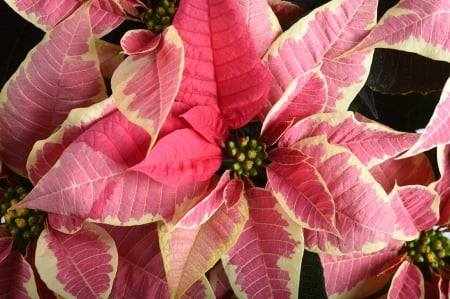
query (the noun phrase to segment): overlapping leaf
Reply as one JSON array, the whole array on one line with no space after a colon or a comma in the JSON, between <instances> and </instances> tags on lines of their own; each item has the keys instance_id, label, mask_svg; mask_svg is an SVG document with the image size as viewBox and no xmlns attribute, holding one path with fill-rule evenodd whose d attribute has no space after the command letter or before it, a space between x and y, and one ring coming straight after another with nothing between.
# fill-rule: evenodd
<instances>
[{"instance_id":1,"label":"overlapping leaf","mask_svg":"<svg viewBox=\"0 0 450 299\"><path fill-rule=\"evenodd\" d=\"M403 262L397 271L393 278L391 286L388 293L388 298L391 299L397 298L401 299L418 298L424 298L425 294L425 290L424 279L421 270L416 266L408 262Z\"/></svg>"},{"instance_id":2,"label":"overlapping leaf","mask_svg":"<svg viewBox=\"0 0 450 299\"><path fill-rule=\"evenodd\" d=\"M62 123L71 109L89 105L102 99L106 98L106 91L100 71L98 58L91 26L88 17L88 5L83 8L47 33L42 42L32 50L16 72L3 88L0 94L0 133L2 137L0 151L3 161L20 174L26 176L25 165L27 157L34 142L47 137L57 127Z\"/></svg>"},{"instance_id":3,"label":"overlapping leaf","mask_svg":"<svg viewBox=\"0 0 450 299\"><path fill-rule=\"evenodd\" d=\"M21 254L16 252L10 252L8 256L0 262L0 284L1 296L5 298L38 298L38 294L35 282L32 268Z\"/></svg>"},{"instance_id":4,"label":"overlapping leaf","mask_svg":"<svg viewBox=\"0 0 450 299\"><path fill-rule=\"evenodd\" d=\"M326 135L328 143L339 145L347 148L366 166L371 167L399 154L406 150L416 142L419 137L417 134L407 133L396 131L378 123L374 122L370 123L358 121L352 112L337 112L333 113L316 114L301 121L296 124L284 135L280 141L280 146L290 146L300 139L312 136Z\"/></svg>"},{"instance_id":5,"label":"overlapping leaf","mask_svg":"<svg viewBox=\"0 0 450 299\"><path fill-rule=\"evenodd\" d=\"M353 153L343 147L336 146L328 143L323 135L304 139L296 143L295 147L308 156L312 157L309 163L321 174L322 179L333 198L336 214L336 226L339 236L323 231L315 231L305 228L305 246L313 251L336 254L354 253L359 252L364 253L376 251L386 246L390 239L393 231L393 227L396 220L387 195L378 183L373 179L368 170L356 157ZM377 215L383 215L382 219Z\"/></svg>"},{"instance_id":6,"label":"overlapping leaf","mask_svg":"<svg viewBox=\"0 0 450 299\"><path fill-rule=\"evenodd\" d=\"M256 116L264 103L269 87L269 75L257 53L243 16L236 1L208 0L186 0L181 2L173 23L183 41L185 52L185 69L177 100L191 106L204 105L219 107L227 126L231 128L239 128Z\"/></svg>"},{"instance_id":7,"label":"overlapping leaf","mask_svg":"<svg viewBox=\"0 0 450 299\"><path fill-rule=\"evenodd\" d=\"M450 34L448 30L450 26L450 3L445 0L403 0L385 13L382 18L374 29L361 43L357 48L360 49L367 47L378 47L395 49L404 51L413 52L436 60L440 60L450 62Z\"/></svg>"},{"instance_id":8,"label":"overlapping leaf","mask_svg":"<svg viewBox=\"0 0 450 299\"><path fill-rule=\"evenodd\" d=\"M274 79L269 97L269 106L275 103L295 78L319 66L319 72L326 80L328 89L327 106L327 111L345 110L362 87L369 71L373 50L367 50L346 54L367 34L376 21L376 9L377 1L366 1L358 0L340 1L331 1L315 10L301 19L275 41L270 48L264 58ZM266 107L266 113L270 107Z\"/></svg>"},{"instance_id":9,"label":"overlapping leaf","mask_svg":"<svg viewBox=\"0 0 450 299\"><path fill-rule=\"evenodd\" d=\"M116 245L110 235L103 229L95 224L86 224L81 230L74 234L65 234L52 230L44 230L41 234L38 240L36 252L36 266L43 281L55 292L65 297L77 297L90 298L107 297L112 289L113 280L117 270L118 257Z\"/></svg>"},{"instance_id":10,"label":"overlapping leaf","mask_svg":"<svg viewBox=\"0 0 450 299\"><path fill-rule=\"evenodd\" d=\"M440 209L441 217L439 221L439 225L447 225L450 221L450 144L445 146L438 146L437 153L438 151L438 164L441 176L437 182L435 188L439 195L441 199Z\"/></svg>"},{"instance_id":11,"label":"overlapping leaf","mask_svg":"<svg viewBox=\"0 0 450 299\"><path fill-rule=\"evenodd\" d=\"M164 33L159 46L152 51L143 55L129 56L117 69L112 78L112 86L113 96L116 100L118 108L126 115L129 120L141 126L149 133L152 138L152 144L156 141L159 131L167 117L174 101L181 81L182 73L184 66L184 59L183 46L181 40L174 27L169 27ZM131 37L131 41L136 40Z\"/></svg>"},{"instance_id":12,"label":"overlapping leaf","mask_svg":"<svg viewBox=\"0 0 450 299\"><path fill-rule=\"evenodd\" d=\"M249 208L249 219L246 224L236 243L222 258L225 270L235 293L240 298L297 298L299 286L301 261L303 254L303 239L301 226L294 222L290 218L283 210L269 191L262 189L251 189L246 192Z\"/></svg>"},{"instance_id":13,"label":"overlapping leaf","mask_svg":"<svg viewBox=\"0 0 450 299\"><path fill-rule=\"evenodd\" d=\"M159 230L160 240L160 244L171 297L178 298L195 282L201 278L209 269L213 267L223 254L233 246L242 230L248 217L248 208L245 200L240 200L235 206L228 208L224 205L205 223L191 229L177 228L169 232L166 226L161 226Z\"/></svg>"}]
</instances>

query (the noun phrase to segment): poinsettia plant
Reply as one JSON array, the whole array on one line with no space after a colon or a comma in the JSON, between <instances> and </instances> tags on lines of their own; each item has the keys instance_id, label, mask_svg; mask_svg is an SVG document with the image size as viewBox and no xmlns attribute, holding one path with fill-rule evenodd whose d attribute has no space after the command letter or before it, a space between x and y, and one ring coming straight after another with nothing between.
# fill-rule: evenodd
<instances>
[{"instance_id":1,"label":"poinsettia plant","mask_svg":"<svg viewBox=\"0 0 450 299\"><path fill-rule=\"evenodd\" d=\"M308 272L322 271L327 296L344 298L386 294L390 298L449 297L450 242L445 235L449 222L450 80L417 90L410 84L409 91L428 92L430 88L440 95L422 134L384 125L384 110L373 105L373 91L398 92L374 77L384 69L375 63L380 48L408 52L443 66L450 62L450 3L446 0L400 0L385 8L375 0L333 0L314 8L278 0L142 0L40 1L6 0L11 8L46 34L30 52L2 88L0 98L1 209L2 213L0 268L0 282L3 293L10 297L145 298L295 298L307 295L311 288L322 288L307 280ZM358 98L364 101L372 114L354 108ZM310 265L310 253L321 259ZM116 43L110 40L111 35L120 35ZM435 151L435 168L429 154Z\"/></svg>"}]
</instances>

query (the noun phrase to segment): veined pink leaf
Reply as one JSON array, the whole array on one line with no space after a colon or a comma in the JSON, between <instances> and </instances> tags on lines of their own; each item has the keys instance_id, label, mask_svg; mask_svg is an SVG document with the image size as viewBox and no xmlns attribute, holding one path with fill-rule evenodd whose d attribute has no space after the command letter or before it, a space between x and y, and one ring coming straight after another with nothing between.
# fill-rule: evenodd
<instances>
[{"instance_id":1,"label":"veined pink leaf","mask_svg":"<svg viewBox=\"0 0 450 299\"><path fill-rule=\"evenodd\" d=\"M186 0L181 2L173 23L182 38L185 51L185 68L183 74L183 78L177 100L193 106L200 105L219 107L227 125L231 128L238 128L247 123L256 116L266 100L270 80L268 72L262 63L254 45L243 16L235 0Z\"/></svg>"},{"instance_id":2,"label":"veined pink leaf","mask_svg":"<svg viewBox=\"0 0 450 299\"><path fill-rule=\"evenodd\" d=\"M357 48L377 47L394 49L416 53L437 60L450 61L450 37L448 29L450 26L450 3L446 0L401 0L398 4L386 12L373 30L362 42Z\"/></svg>"},{"instance_id":3,"label":"veined pink leaf","mask_svg":"<svg viewBox=\"0 0 450 299\"><path fill-rule=\"evenodd\" d=\"M209 282L205 276L202 276L199 280L192 285L184 294L181 298L182 299L189 299L208 298L215 298L214 296L214 292L211 287L209 283Z\"/></svg>"},{"instance_id":4,"label":"veined pink leaf","mask_svg":"<svg viewBox=\"0 0 450 299\"><path fill-rule=\"evenodd\" d=\"M145 55L130 56L118 67L113 76L111 84L114 97L121 112L125 114L129 120L141 126L149 133L152 138L152 145L156 141L159 131L167 117L177 94L181 81L184 64L183 44L174 27L170 26L164 33L161 42L157 48Z\"/></svg>"},{"instance_id":5,"label":"veined pink leaf","mask_svg":"<svg viewBox=\"0 0 450 299\"><path fill-rule=\"evenodd\" d=\"M59 214L53 213L49 212L51 213L47 213L47 220L51 228L57 230L62 233L71 234L75 233L81 229L84 224L85 220L81 218Z\"/></svg>"},{"instance_id":6,"label":"veined pink leaf","mask_svg":"<svg viewBox=\"0 0 450 299\"><path fill-rule=\"evenodd\" d=\"M279 125L280 123L292 121L294 123L308 116L325 111L327 100L327 87L325 79L315 72L306 72L297 77L289 84L281 97L268 112L264 120L261 131L261 135L271 139L276 139L280 136L268 136L268 132L273 132L272 127Z\"/></svg>"},{"instance_id":7,"label":"veined pink leaf","mask_svg":"<svg viewBox=\"0 0 450 299\"><path fill-rule=\"evenodd\" d=\"M218 145L210 143L197 133L191 129L186 128L175 131L161 138L151 150L145 160L131 168L131 170L143 173L157 181L170 186L178 186L210 179L219 168L222 161L222 153L221 149Z\"/></svg>"},{"instance_id":8,"label":"veined pink leaf","mask_svg":"<svg viewBox=\"0 0 450 299\"><path fill-rule=\"evenodd\" d=\"M234 179L230 179L230 174L227 170L221 177L217 185L212 192L211 192L197 203L178 221L173 225L180 228L194 228L204 223L214 215L220 207L228 202L236 203L239 200L243 200L243 194L244 186L242 181ZM170 224L165 224L169 227L170 227Z\"/></svg>"},{"instance_id":9,"label":"veined pink leaf","mask_svg":"<svg viewBox=\"0 0 450 299\"><path fill-rule=\"evenodd\" d=\"M395 185L401 186L410 185L417 185L415 184L426 186L437 179L430 161L426 155L423 153L418 155L407 158L400 159L392 158L369 169L370 172L375 179L384 189L388 193L393 189Z\"/></svg>"},{"instance_id":10,"label":"veined pink leaf","mask_svg":"<svg viewBox=\"0 0 450 299\"><path fill-rule=\"evenodd\" d=\"M428 124L426 125L425 130L418 140L402 157L406 157L414 155L432 148L440 144L450 144L450 78L446 83L442 92L440 100L436 107L434 112ZM450 18L450 10L449 12L449 20Z\"/></svg>"},{"instance_id":11,"label":"veined pink leaf","mask_svg":"<svg viewBox=\"0 0 450 299\"><path fill-rule=\"evenodd\" d=\"M120 41L121 46L125 54L130 55L148 54L155 50L159 44L161 40L161 34L156 35L150 31L146 29L136 29L134 30L130 30L125 33L122 37Z\"/></svg>"},{"instance_id":12,"label":"veined pink leaf","mask_svg":"<svg viewBox=\"0 0 450 299\"><path fill-rule=\"evenodd\" d=\"M36 250L36 266L43 281L55 292L65 297L77 297L90 298L107 297L111 291L113 280L117 270L118 257L116 245L110 235L103 229L96 224L88 223L81 230L74 234L65 234L52 230L44 230L39 237Z\"/></svg>"},{"instance_id":13,"label":"veined pink leaf","mask_svg":"<svg viewBox=\"0 0 450 299\"><path fill-rule=\"evenodd\" d=\"M282 29L275 14L269 5L267 0L238 0L239 7L244 17L246 23L249 29L250 35L253 40L256 50L259 56L262 57L276 37L282 33Z\"/></svg>"},{"instance_id":14,"label":"veined pink leaf","mask_svg":"<svg viewBox=\"0 0 450 299\"><path fill-rule=\"evenodd\" d=\"M116 110L116 105L111 97L88 107L72 109L57 131L45 139L37 141L34 145L29 155L27 162L27 170L29 179L35 184L50 170L59 158L64 150L66 148L88 128L95 122Z\"/></svg>"},{"instance_id":15,"label":"veined pink leaf","mask_svg":"<svg viewBox=\"0 0 450 299\"><path fill-rule=\"evenodd\" d=\"M142 128L129 122L121 113L116 110L91 126L76 139L66 149L56 164L38 183L28 196L15 207L32 207L45 211L116 225L135 225L165 219L171 219L175 212L185 208L185 202L196 201L206 192L209 185L209 181L186 185L181 187L170 187L156 182L144 174L128 169L143 160L149 144L149 136Z\"/></svg>"},{"instance_id":16,"label":"veined pink leaf","mask_svg":"<svg viewBox=\"0 0 450 299\"><path fill-rule=\"evenodd\" d=\"M222 258L225 270L235 293L240 298L298 298L301 262L303 254L303 241L302 228L287 215L270 192L263 189L256 188L246 191L249 208L249 218L235 245L226 252Z\"/></svg>"},{"instance_id":17,"label":"veined pink leaf","mask_svg":"<svg viewBox=\"0 0 450 299\"><path fill-rule=\"evenodd\" d=\"M450 221L450 145L444 146L437 146L437 155L438 165L440 172L441 176L436 184L435 189L440 196L441 200L440 208L441 218L439 221L439 225L447 225Z\"/></svg>"},{"instance_id":18,"label":"veined pink leaf","mask_svg":"<svg viewBox=\"0 0 450 299\"><path fill-rule=\"evenodd\" d=\"M411 186L397 187L392 191L391 205L397 216L393 237L399 240L410 241L416 239L419 235L421 231L430 229L436 224L439 219L439 203L440 203L438 194L429 188L418 185L409 185Z\"/></svg>"},{"instance_id":19,"label":"veined pink leaf","mask_svg":"<svg viewBox=\"0 0 450 299\"><path fill-rule=\"evenodd\" d=\"M0 94L0 133L2 137L0 149L0 154L4 162L19 174L26 176L25 166L27 157L35 141L46 138L57 127L62 123L71 109L90 105L106 97L106 89L100 72L98 57L96 53L95 42L87 14L88 7L85 7L55 27L46 35L41 43L32 50L16 72L3 88Z\"/></svg>"},{"instance_id":20,"label":"veined pink leaf","mask_svg":"<svg viewBox=\"0 0 450 299\"><path fill-rule=\"evenodd\" d=\"M419 268L409 262L405 261L400 266L393 278L388 294L388 298L392 299L396 298L401 299L420 298L424 298L425 294L424 279L421 272Z\"/></svg>"},{"instance_id":21,"label":"veined pink leaf","mask_svg":"<svg viewBox=\"0 0 450 299\"><path fill-rule=\"evenodd\" d=\"M419 137L417 134L400 132L389 128L381 124L373 122L371 123L357 121L353 112L333 112L313 115L296 123L280 140L280 146L289 146L304 138L313 136L326 135L329 143L342 146L348 149L366 166L371 167L399 154L406 150L416 142Z\"/></svg>"},{"instance_id":22,"label":"veined pink leaf","mask_svg":"<svg viewBox=\"0 0 450 299\"><path fill-rule=\"evenodd\" d=\"M110 226L106 225L102 226L111 236L115 241L118 253L118 264L117 273L114 279L114 284L111 293L111 298L153 298L151 297L169 298L168 288L164 270L163 262L158 242L157 223L152 223L143 225L127 227L121 226Z\"/></svg>"},{"instance_id":23,"label":"veined pink leaf","mask_svg":"<svg viewBox=\"0 0 450 299\"><path fill-rule=\"evenodd\" d=\"M361 41L367 34L376 21L376 13L377 1L371 0L340 0L328 2L301 19L281 35L270 47L264 58L274 79L269 97L269 101L273 106L295 78L318 67L321 75L326 79L328 95L327 111L346 110L351 101L357 94L363 85L368 75L373 52L372 50L366 50L350 53L349 51Z\"/></svg>"},{"instance_id":24,"label":"veined pink leaf","mask_svg":"<svg viewBox=\"0 0 450 299\"><path fill-rule=\"evenodd\" d=\"M166 226L160 224L159 231L159 237L161 249L171 297L178 298L195 282L202 277L209 269L213 267L222 255L234 245L248 218L248 209L246 201L244 200L238 202L235 206L229 208L222 206L208 221L201 225L192 229L176 228L169 232Z\"/></svg>"},{"instance_id":25,"label":"veined pink leaf","mask_svg":"<svg viewBox=\"0 0 450 299\"><path fill-rule=\"evenodd\" d=\"M378 251L368 254L362 254L358 253L341 255L335 255L321 254L320 256L324 272L325 284L329 298L363 298L373 294L384 286L389 280L393 273L383 276L379 275L384 271L385 266L389 264L397 258L399 250L404 242L392 240L388 246Z\"/></svg>"},{"instance_id":26,"label":"veined pink leaf","mask_svg":"<svg viewBox=\"0 0 450 299\"><path fill-rule=\"evenodd\" d=\"M293 146L312 158L309 162L317 171L333 199L335 207L335 222L339 237L326 231L305 229L305 247L313 251L334 254L357 253L366 253L378 250L387 245L391 237L396 219L387 195L382 188L374 179L366 167L346 148L330 144L326 140L324 135L301 140Z\"/></svg>"},{"instance_id":27,"label":"veined pink leaf","mask_svg":"<svg viewBox=\"0 0 450 299\"><path fill-rule=\"evenodd\" d=\"M278 147L268 152L269 160L272 162L274 162L281 165L294 166L302 163L305 162L307 163L310 158L297 149L285 147Z\"/></svg>"},{"instance_id":28,"label":"veined pink leaf","mask_svg":"<svg viewBox=\"0 0 450 299\"><path fill-rule=\"evenodd\" d=\"M0 262L0 284L1 296L5 298L27 298L31 299L35 298L39 298L32 268L21 254L16 252L10 252L8 256Z\"/></svg>"},{"instance_id":29,"label":"veined pink leaf","mask_svg":"<svg viewBox=\"0 0 450 299\"><path fill-rule=\"evenodd\" d=\"M315 230L327 231L333 234L340 235L335 227L335 208L332 195L328 189L326 184L321 175L311 163L310 159L306 159L300 163L293 165L281 164L273 161L267 168L267 175L271 190L273 190L275 196L288 215L289 215L298 223L305 227Z\"/></svg>"},{"instance_id":30,"label":"veined pink leaf","mask_svg":"<svg viewBox=\"0 0 450 299\"><path fill-rule=\"evenodd\" d=\"M48 31L52 29L67 18L83 5L87 1L75 0L66 0L62 1L54 0L38 0L34 1L22 0L4 0L7 4L25 19L44 31ZM93 26L95 34L104 35L119 25L123 21L125 16L117 5L115 1L107 0L93 0L91 5L91 11L88 18Z\"/></svg>"}]
</instances>

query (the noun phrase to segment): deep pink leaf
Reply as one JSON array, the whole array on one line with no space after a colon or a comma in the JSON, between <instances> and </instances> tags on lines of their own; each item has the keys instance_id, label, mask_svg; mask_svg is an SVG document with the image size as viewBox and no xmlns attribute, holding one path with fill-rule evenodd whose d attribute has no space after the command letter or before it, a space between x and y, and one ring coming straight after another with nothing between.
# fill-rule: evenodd
<instances>
[{"instance_id":1,"label":"deep pink leaf","mask_svg":"<svg viewBox=\"0 0 450 299\"><path fill-rule=\"evenodd\" d=\"M53 213L49 212L51 213L47 213L47 220L49 224L49 226L53 229L57 230L64 233L72 234L80 230L82 227L84 223L84 219L72 216L68 216L60 214Z\"/></svg>"},{"instance_id":2,"label":"deep pink leaf","mask_svg":"<svg viewBox=\"0 0 450 299\"><path fill-rule=\"evenodd\" d=\"M46 138L56 128L62 123L71 109L90 105L106 97L106 89L99 68L99 63L90 23L87 17L87 7L83 8L72 16L56 26L45 36L43 41L32 50L14 75L3 88L0 95L0 119L1 149L0 154L5 163L20 174L26 176L25 165L27 157L35 141Z\"/></svg>"},{"instance_id":3,"label":"deep pink leaf","mask_svg":"<svg viewBox=\"0 0 450 299\"><path fill-rule=\"evenodd\" d=\"M410 263L405 261L401 265L394 276L388 293L388 298L392 299L396 298L401 299L420 298L424 298L425 293L424 280L420 269L416 266Z\"/></svg>"},{"instance_id":4,"label":"deep pink leaf","mask_svg":"<svg viewBox=\"0 0 450 299\"><path fill-rule=\"evenodd\" d=\"M302 152L297 149L293 148L285 147L279 147L272 150L268 153L269 157L269 160L278 164L283 165L292 166L303 163L304 162L308 162L309 157L304 155Z\"/></svg>"},{"instance_id":5,"label":"deep pink leaf","mask_svg":"<svg viewBox=\"0 0 450 299\"><path fill-rule=\"evenodd\" d=\"M55 292L65 297L77 297L90 298L107 297L111 290L114 277L117 270L118 256L116 247L114 241L105 230L95 224L87 223L81 230L74 234L66 234L58 232L54 230L44 230L39 237L36 250L36 266L43 281Z\"/></svg>"},{"instance_id":6,"label":"deep pink leaf","mask_svg":"<svg viewBox=\"0 0 450 299\"><path fill-rule=\"evenodd\" d=\"M213 289L215 297L218 298L225 298L231 291L232 293L232 289L226 274L221 261L220 260L208 273L208 279L212 289Z\"/></svg>"},{"instance_id":7,"label":"deep pink leaf","mask_svg":"<svg viewBox=\"0 0 450 299\"><path fill-rule=\"evenodd\" d=\"M441 199L440 208L441 218L438 223L441 225L447 225L450 221L450 144L445 146L438 146L438 164L440 172L441 177L437 182L435 188L439 195Z\"/></svg>"},{"instance_id":8,"label":"deep pink leaf","mask_svg":"<svg viewBox=\"0 0 450 299\"><path fill-rule=\"evenodd\" d=\"M190 129L180 129L169 134L160 139L151 150L146 159L131 169L145 174L159 182L172 186L178 186L210 179L219 168L222 161L222 152L220 147L207 141L197 133Z\"/></svg>"},{"instance_id":9,"label":"deep pink leaf","mask_svg":"<svg viewBox=\"0 0 450 299\"><path fill-rule=\"evenodd\" d=\"M370 174L368 170L348 149L327 143L324 136L306 138L298 142L295 146L305 154L311 157L310 163L320 175L322 180L332 196L334 202L336 216L335 221L337 231L341 237L322 231L315 231L305 228L305 246L311 250L329 253L341 253L372 252L380 249L387 245L391 237L396 217L390 205L388 196Z\"/></svg>"},{"instance_id":10,"label":"deep pink leaf","mask_svg":"<svg viewBox=\"0 0 450 299\"><path fill-rule=\"evenodd\" d=\"M368 35L358 47L359 48L374 47L391 48L416 53L437 60L450 61L450 34L448 30L450 26L450 3L446 0L403 0L386 12L372 32Z\"/></svg>"},{"instance_id":11,"label":"deep pink leaf","mask_svg":"<svg viewBox=\"0 0 450 299\"><path fill-rule=\"evenodd\" d=\"M424 151L432 148L438 145L450 144L450 78L446 84L442 92L440 100L436 107L434 112L428 124L426 125L425 130L418 140L403 156L411 156ZM449 13L449 20L450 18L450 11Z\"/></svg>"},{"instance_id":12,"label":"deep pink leaf","mask_svg":"<svg viewBox=\"0 0 450 299\"><path fill-rule=\"evenodd\" d=\"M351 112L336 112L334 113L326 113L313 115L297 123L288 131L283 136L280 140L280 146L289 146L304 138L314 136L326 135L328 143L339 145L347 148L365 165L369 167L380 163L403 152L416 142L419 137L415 134L396 131L378 123L373 122L369 123L356 120L355 115Z\"/></svg>"},{"instance_id":13,"label":"deep pink leaf","mask_svg":"<svg viewBox=\"0 0 450 299\"><path fill-rule=\"evenodd\" d=\"M382 163L370 168L370 172L375 179L376 179L388 194L393 189L395 185L401 186L410 185L414 185L416 184L426 186L437 179L436 178L433 168L429 159L425 154L420 154L412 157L400 159L392 158Z\"/></svg>"},{"instance_id":14,"label":"deep pink leaf","mask_svg":"<svg viewBox=\"0 0 450 299\"><path fill-rule=\"evenodd\" d=\"M183 46L179 37L174 27L170 27L164 33L162 39L157 48L147 54L131 56L126 59L118 68L113 75L111 84L114 97L120 110L126 115L129 120L141 126L149 133L152 138L152 145L156 140L159 132L171 109L180 85L184 65Z\"/></svg>"},{"instance_id":15,"label":"deep pink leaf","mask_svg":"<svg viewBox=\"0 0 450 299\"><path fill-rule=\"evenodd\" d=\"M394 232L393 237L399 240L411 241L417 238L421 231L427 230L433 227L439 219L439 197L437 193L430 189L419 185L409 185L411 186L397 187L393 189L391 203L393 209L397 216L397 219Z\"/></svg>"},{"instance_id":16,"label":"deep pink leaf","mask_svg":"<svg viewBox=\"0 0 450 299\"><path fill-rule=\"evenodd\" d=\"M127 55L147 54L153 51L157 47L161 40L161 35L155 35L150 31L146 29L136 29L134 30L130 30L125 33L121 39L120 43L123 50Z\"/></svg>"},{"instance_id":17,"label":"deep pink leaf","mask_svg":"<svg viewBox=\"0 0 450 299\"><path fill-rule=\"evenodd\" d=\"M0 237L0 263L10 254L14 240L12 237L6 236L2 237Z\"/></svg>"},{"instance_id":18,"label":"deep pink leaf","mask_svg":"<svg viewBox=\"0 0 450 299\"><path fill-rule=\"evenodd\" d=\"M249 218L244 229L236 243L222 258L225 270L238 297L247 298L297 298L299 285L301 261L303 254L303 238L300 226L292 221L269 191L257 188L248 190L246 194L249 206Z\"/></svg>"},{"instance_id":19,"label":"deep pink leaf","mask_svg":"<svg viewBox=\"0 0 450 299\"><path fill-rule=\"evenodd\" d=\"M335 208L332 196L329 191L321 175L311 163L310 159L306 160L302 162L294 165L285 165L272 162L267 169L267 174L270 185L277 199L290 216L298 223L310 229L326 231L334 234L339 235L335 227Z\"/></svg>"},{"instance_id":20,"label":"deep pink leaf","mask_svg":"<svg viewBox=\"0 0 450 299\"><path fill-rule=\"evenodd\" d=\"M271 46L264 58L274 79L271 89L269 102L274 105L294 79L301 75L318 67L318 72L326 79L328 95L327 111L346 110L351 101L361 89L369 72L372 53L371 49L352 53L352 48L356 46L369 31L376 21L376 11L377 1L371 0L340 0L328 2L301 19L281 35Z\"/></svg>"},{"instance_id":21,"label":"deep pink leaf","mask_svg":"<svg viewBox=\"0 0 450 299\"><path fill-rule=\"evenodd\" d=\"M0 264L0 283L1 297L6 298L31 299L38 298L37 288L34 280L34 276L32 268L21 254L16 252L11 252Z\"/></svg>"},{"instance_id":22,"label":"deep pink leaf","mask_svg":"<svg viewBox=\"0 0 450 299\"><path fill-rule=\"evenodd\" d=\"M236 1L230 0L186 0L181 2L173 23L182 38L185 51L185 66L182 82L177 100L193 106L199 105L207 105L219 108L229 128L238 128L249 122L261 109L268 91L270 78L256 51L245 21Z\"/></svg>"}]
</instances>

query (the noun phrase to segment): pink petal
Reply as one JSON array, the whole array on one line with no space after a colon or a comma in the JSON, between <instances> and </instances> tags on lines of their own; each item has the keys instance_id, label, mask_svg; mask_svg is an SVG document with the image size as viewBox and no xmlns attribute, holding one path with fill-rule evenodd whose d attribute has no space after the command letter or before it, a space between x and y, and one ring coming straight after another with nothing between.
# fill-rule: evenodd
<instances>
[{"instance_id":1,"label":"pink petal","mask_svg":"<svg viewBox=\"0 0 450 299\"><path fill-rule=\"evenodd\" d=\"M146 29L136 29L134 30L130 30L125 33L121 39L120 43L123 50L127 55L147 54L155 50L159 43L161 39L161 35L155 35L150 31Z\"/></svg>"},{"instance_id":2,"label":"pink petal","mask_svg":"<svg viewBox=\"0 0 450 299\"><path fill-rule=\"evenodd\" d=\"M413 298L424 298L425 292L424 283L424 279L421 272L419 268L412 264L408 262L403 262L400 267L397 271L393 278L388 294L388 298L408 299Z\"/></svg>"},{"instance_id":3,"label":"pink petal","mask_svg":"<svg viewBox=\"0 0 450 299\"><path fill-rule=\"evenodd\" d=\"M69 112L74 108L87 106L106 98L106 89L99 69L98 60L91 25L87 16L87 9L85 7L55 27L45 36L43 41L33 49L12 78L6 83L0 95L1 106L0 111L0 133L2 137L0 154L4 162L21 175L26 176L25 165L27 157L35 141L46 138L63 122Z\"/></svg>"},{"instance_id":4,"label":"pink petal","mask_svg":"<svg viewBox=\"0 0 450 299\"><path fill-rule=\"evenodd\" d=\"M298 295L301 262L303 254L303 238L300 226L292 221L269 191L257 188L248 190L246 194L249 206L249 218L244 229L236 243L222 258L222 262L232 285L241 292L241 297L268 298L292 298Z\"/></svg>"},{"instance_id":5,"label":"pink petal","mask_svg":"<svg viewBox=\"0 0 450 299\"><path fill-rule=\"evenodd\" d=\"M117 250L113 239L109 236L105 230L94 224L86 224L83 229L74 234L65 234L52 230L44 230L38 240L36 252L36 266L43 281L55 292L65 297L81 297L85 298L102 297L107 297L111 291L113 279L117 269Z\"/></svg>"}]
</instances>

